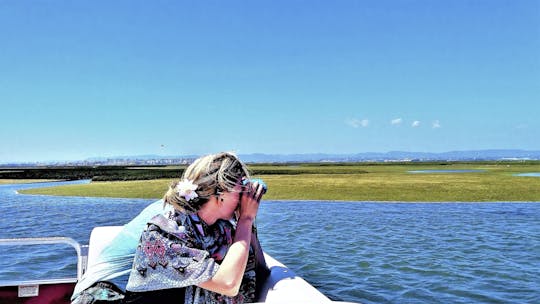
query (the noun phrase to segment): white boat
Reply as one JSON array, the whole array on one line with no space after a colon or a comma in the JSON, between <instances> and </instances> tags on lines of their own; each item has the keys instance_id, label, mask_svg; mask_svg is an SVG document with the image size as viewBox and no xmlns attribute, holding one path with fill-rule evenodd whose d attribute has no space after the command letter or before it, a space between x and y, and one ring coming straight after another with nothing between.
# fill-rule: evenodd
<instances>
[{"instance_id":1,"label":"white boat","mask_svg":"<svg viewBox=\"0 0 540 304\"><path fill-rule=\"evenodd\" d=\"M28 245L64 243L73 246L77 255L77 273L75 277L61 279L39 280L20 280L0 281L0 303L51 304L57 304L70 303L70 298L73 292L75 285L85 272L93 266L99 253L108 245L121 230L123 226L105 226L103 227L96 227L92 230L89 241L89 245L82 245L70 238L64 237L34 238L6 239L0 239L0 245ZM264 283L259 303L347 303L332 301L326 296L306 281L297 275L290 269L269 255L265 253L265 258L271 274Z\"/></svg>"}]
</instances>

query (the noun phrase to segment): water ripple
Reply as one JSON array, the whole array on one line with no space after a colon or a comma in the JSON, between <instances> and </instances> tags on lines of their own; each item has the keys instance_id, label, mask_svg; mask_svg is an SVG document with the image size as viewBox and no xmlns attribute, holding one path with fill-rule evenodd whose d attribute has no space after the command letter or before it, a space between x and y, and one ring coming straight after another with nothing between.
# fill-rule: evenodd
<instances>
[{"instance_id":1,"label":"water ripple","mask_svg":"<svg viewBox=\"0 0 540 304\"><path fill-rule=\"evenodd\" d=\"M392 203L294 202L263 202L257 221L262 244L266 251L288 266L331 298L337 300L368 303L540 303L540 204L489 203L475 204L444 203L438 204ZM2 186L0 188L0 211L4 215L0 225L0 237L53 236L67 236L85 244L93 226L100 225L119 225L125 223L152 201L145 200L32 196L15 194L14 189L41 186L37 185ZM61 277L76 272L75 260L70 247L54 249L37 247L29 254L19 248L0 248L0 279Z\"/></svg>"},{"instance_id":2,"label":"water ripple","mask_svg":"<svg viewBox=\"0 0 540 304\"><path fill-rule=\"evenodd\" d=\"M264 228L259 229L264 237L264 248L272 248L273 253L311 282L318 286L333 299L371 303L534 303L539 301L540 278L538 249L540 242L540 209L538 204L443 204L398 204L298 202L277 203L262 205L273 211L260 214L272 219L263 222ZM280 250L279 241L273 234L283 232L280 237L287 240L286 249ZM309 220L297 223L301 217ZM281 227L286 223L286 231Z\"/></svg>"}]
</instances>

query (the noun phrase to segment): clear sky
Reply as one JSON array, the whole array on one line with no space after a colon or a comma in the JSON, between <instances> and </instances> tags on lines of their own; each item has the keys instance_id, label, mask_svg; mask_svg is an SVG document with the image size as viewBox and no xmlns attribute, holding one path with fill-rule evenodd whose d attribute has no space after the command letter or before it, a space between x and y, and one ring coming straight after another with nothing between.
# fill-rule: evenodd
<instances>
[{"instance_id":1,"label":"clear sky","mask_svg":"<svg viewBox=\"0 0 540 304\"><path fill-rule=\"evenodd\" d=\"M500 149L540 150L540 1L459 0L445 1L424 0L304 1L120 1L0 0L0 163L19 161L78 160L85 158L148 154L169 155L205 154L225 150L240 153L348 153L400 151L442 152L455 150Z\"/></svg>"}]
</instances>

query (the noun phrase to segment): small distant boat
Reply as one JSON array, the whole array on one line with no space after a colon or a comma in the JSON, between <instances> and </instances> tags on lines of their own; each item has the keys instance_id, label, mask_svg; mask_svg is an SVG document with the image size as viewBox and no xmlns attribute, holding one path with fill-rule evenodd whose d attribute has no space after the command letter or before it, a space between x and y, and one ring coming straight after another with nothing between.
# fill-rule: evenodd
<instances>
[{"instance_id":1,"label":"small distant boat","mask_svg":"<svg viewBox=\"0 0 540 304\"><path fill-rule=\"evenodd\" d=\"M114 238L121 230L123 226L106 226L93 228L88 245L82 245L69 237L29 238L7 239L0 239L0 245L27 245L64 243L73 246L77 255L77 273L76 277L61 279L28 280L30 281L18 280L0 281L0 303L49 304L57 304L70 303L70 298L77 282L88 269L95 265L95 261L99 254ZM265 258L271 274L264 283L262 293L258 303L347 303L332 301L313 286L297 275L290 269L269 255L265 253Z\"/></svg>"}]
</instances>

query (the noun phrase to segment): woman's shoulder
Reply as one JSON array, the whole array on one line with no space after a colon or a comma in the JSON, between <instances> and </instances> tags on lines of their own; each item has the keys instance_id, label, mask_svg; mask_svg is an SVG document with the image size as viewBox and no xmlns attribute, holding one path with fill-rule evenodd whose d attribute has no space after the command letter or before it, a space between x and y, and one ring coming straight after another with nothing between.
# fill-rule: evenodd
<instances>
[{"instance_id":1,"label":"woman's shoulder","mask_svg":"<svg viewBox=\"0 0 540 304\"><path fill-rule=\"evenodd\" d=\"M186 231L186 227L188 215L182 213L171 211L162 214L158 214L151 218L148 224L148 231L154 230L157 228L163 232L168 234L173 235L179 238L184 238Z\"/></svg>"}]
</instances>

